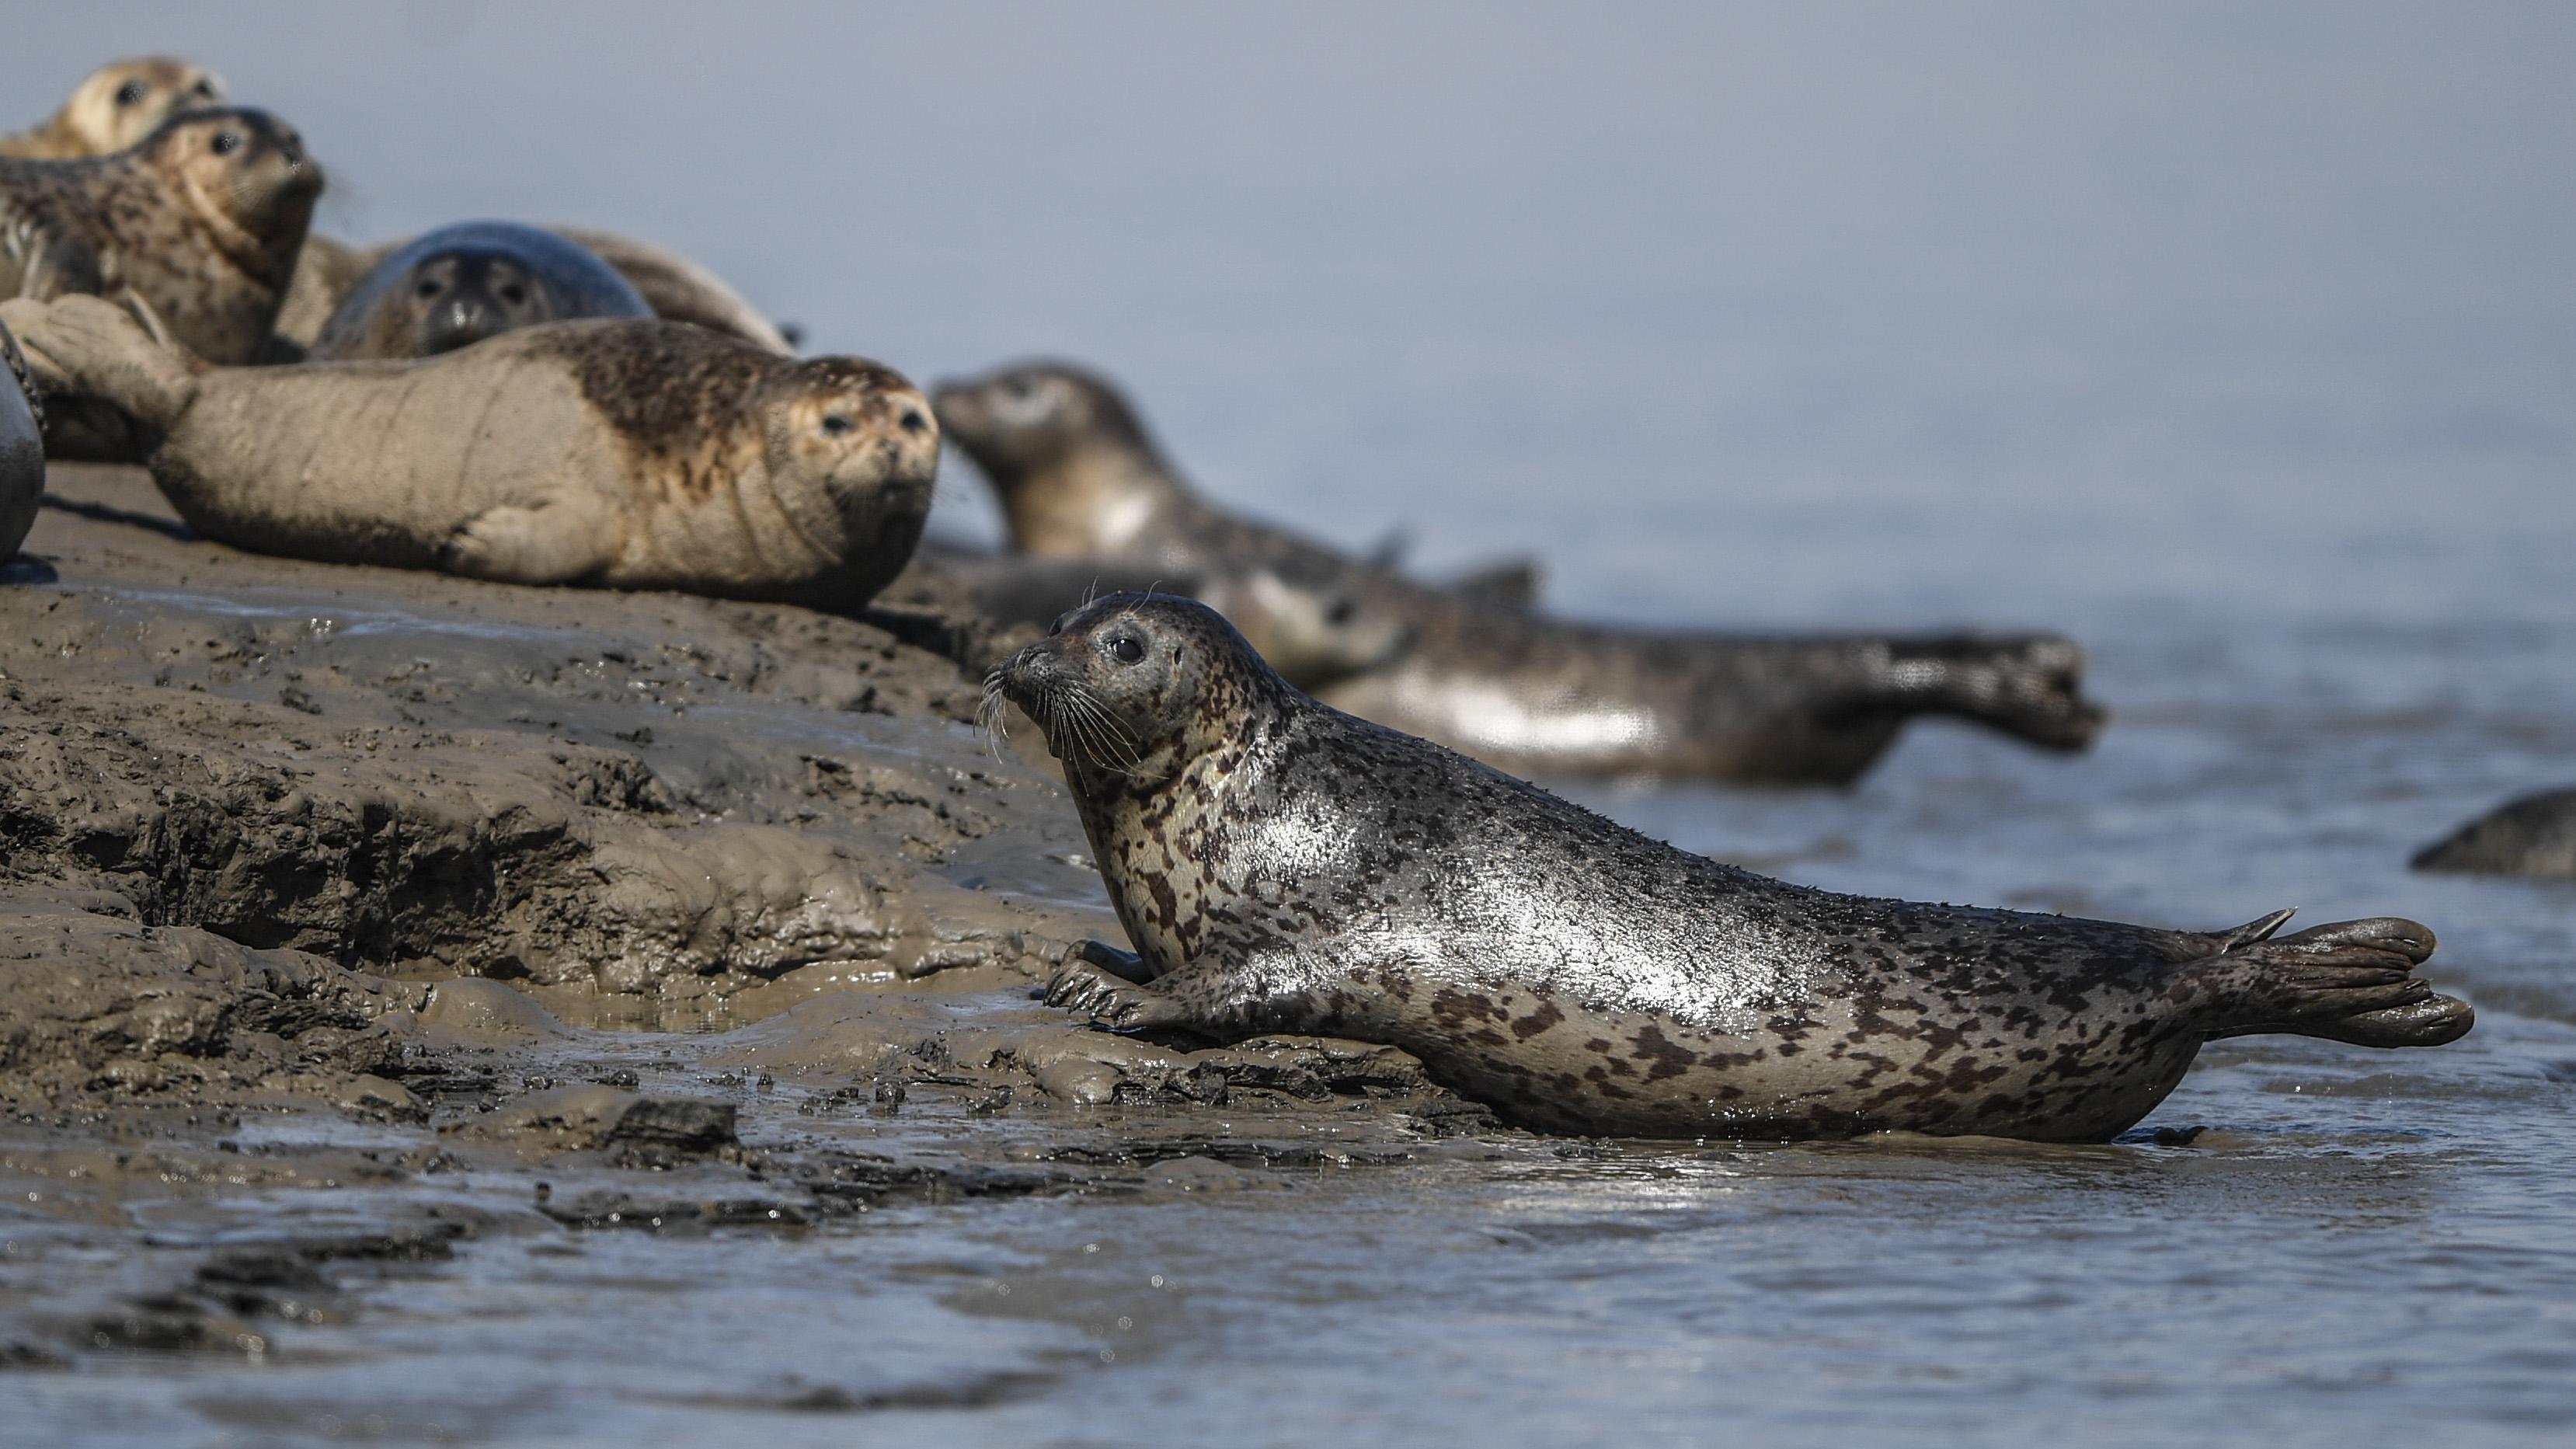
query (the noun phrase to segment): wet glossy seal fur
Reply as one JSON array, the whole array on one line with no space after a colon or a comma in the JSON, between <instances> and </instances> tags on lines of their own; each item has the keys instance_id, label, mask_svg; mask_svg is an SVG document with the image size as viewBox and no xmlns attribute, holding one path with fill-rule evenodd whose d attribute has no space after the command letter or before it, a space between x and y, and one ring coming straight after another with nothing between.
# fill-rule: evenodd
<instances>
[{"instance_id":1,"label":"wet glossy seal fur","mask_svg":"<svg viewBox=\"0 0 2576 1449\"><path fill-rule=\"evenodd\" d=\"M592 318L646 318L655 315L643 298L620 274L585 249L543 229L503 221L473 221L434 229L379 262L354 286L325 325L307 357L313 361L416 359L454 350L509 330L542 322Z\"/></svg>"},{"instance_id":2,"label":"wet glossy seal fur","mask_svg":"<svg viewBox=\"0 0 2576 1449\"><path fill-rule=\"evenodd\" d=\"M1441 742L1503 768L1535 773L1676 775L1755 783L1849 783L1879 758L1913 717L1959 717L2048 750L2082 750L2098 735L2105 713L2082 695L2083 651L2055 635L1745 635L1648 631L1572 623L1417 584L1205 503L1179 478L1120 393L1099 377L1061 364L1030 364L934 391L944 430L996 487L1016 547L1039 556L1128 558L1181 575L1258 565L1354 618L1401 630L1409 645L1386 664L1324 691L1330 704ZM1293 615L1252 616L1218 605L1296 686L1323 690L1328 681L1302 672Z\"/></svg>"},{"instance_id":3,"label":"wet glossy seal fur","mask_svg":"<svg viewBox=\"0 0 2576 1449\"><path fill-rule=\"evenodd\" d=\"M2505 804L2416 853L2409 864L2420 871L2529 876L2576 881L2576 788L2531 794Z\"/></svg>"},{"instance_id":4,"label":"wet glossy seal fur","mask_svg":"<svg viewBox=\"0 0 2576 1449\"><path fill-rule=\"evenodd\" d=\"M113 62L89 74L49 120L22 133L0 137L0 157L63 160L103 156L132 147L179 111L217 106L227 97L222 79L196 63L173 57L145 57Z\"/></svg>"},{"instance_id":5,"label":"wet glossy seal fur","mask_svg":"<svg viewBox=\"0 0 2576 1449\"><path fill-rule=\"evenodd\" d=\"M426 360L215 368L155 339L124 309L78 295L47 304L0 303L43 389L89 396L123 412L154 440L147 466L181 515L203 535L247 548L322 560L426 568L509 582L665 589L844 608L865 604L909 559L929 510L939 442L927 400L897 373L861 358L782 359L704 329L657 319L547 322Z\"/></svg>"},{"instance_id":6,"label":"wet glossy seal fur","mask_svg":"<svg viewBox=\"0 0 2576 1449\"><path fill-rule=\"evenodd\" d=\"M44 487L46 468L43 446L43 413L26 364L7 325L0 323L0 562L13 556L34 522Z\"/></svg>"},{"instance_id":7,"label":"wet glossy seal fur","mask_svg":"<svg viewBox=\"0 0 2576 1449\"><path fill-rule=\"evenodd\" d=\"M2349 921L2275 938L2286 911L2216 934L1840 895L1766 879L1653 841L1455 753L1321 706L1288 686L1212 610L1162 595L1121 595L1087 606L993 672L986 689L1036 719L1063 769L1134 957L1094 943L1050 984L1048 998L1118 1028L1171 1028L1224 1039L1285 1030L1392 1044L1417 1054L1440 1082L1541 1130L1667 1137L1833 1138L1889 1129L2092 1142L2131 1127L2171 1090L2208 1039L2282 1032L2385 1047L2442 1044L2470 1028L2471 1009L2412 975L2434 948L2429 930L2396 918Z\"/></svg>"}]
</instances>

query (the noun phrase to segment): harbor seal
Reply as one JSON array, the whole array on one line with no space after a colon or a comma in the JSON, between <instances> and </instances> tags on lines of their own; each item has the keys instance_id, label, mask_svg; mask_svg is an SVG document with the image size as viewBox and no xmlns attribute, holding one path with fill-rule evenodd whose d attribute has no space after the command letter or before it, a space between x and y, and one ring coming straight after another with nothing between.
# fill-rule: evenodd
<instances>
[{"instance_id":1,"label":"harbor seal","mask_svg":"<svg viewBox=\"0 0 2576 1449\"><path fill-rule=\"evenodd\" d=\"M1259 564L1341 599L1360 617L1392 621L1410 642L1383 667L1332 682L1303 674L1293 656L1273 656L1262 626L1219 605L1292 682L1355 714L1450 745L1505 769L1536 773L1691 776L1744 783L1844 784L1860 776L1921 715L1957 716L2050 751L2082 750L2098 735L2106 714L2082 694L2083 651L2058 635L1751 635L1644 631L1580 624L1413 582L1204 503L1177 475L1124 398L1096 375L1058 364L1030 364L934 391L945 431L995 486L1015 545L1035 555L1128 558L1179 574Z\"/></svg>"},{"instance_id":2,"label":"harbor seal","mask_svg":"<svg viewBox=\"0 0 2576 1449\"><path fill-rule=\"evenodd\" d=\"M1150 590L1181 594L1210 604L1233 621L1275 668L1328 683L1386 666L1404 651L1411 637L1399 619L1362 607L1334 578L1310 579L1268 564L1216 566L1201 574L1174 575L1129 560L1049 557L986 553L926 541L916 555L916 564L961 586L976 612L999 623L1043 628L1069 611L1106 593Z\"/></svg>"},{"instance_id":3,"label":"harbor seal","mask_svg":"<svg viewBox=\"0 0 2576 1449\"><path fill-rule=\"evenodd\" d=\"M49 120L22 133L0 137L0 158L67 160L104 156L133 147L179 111L219 106L227 96L222 78L193 62L173 57L145 57L113 62L89 74Z\"/></svg>"},{"instance_id":4,"label":"harbor seal","mask_svg":"<svg viewBox=\"0 0 2576 1449\"><path fill-rule=\"evenodd\" d=\"M0 303L43 389L98 397L156 439L147 464L179 514L203 535L251 549L330 561L433 569L507 582L668 589L850 609L866 602L909 558L929 509L939 439L926 399L894 371L858 358L784 359L696 327L656 319L541 323L427 360L215 368L155 340L124 309L78 295L47 304Z\"/></svg>"},{"instance_id":5,"label":"harbor seal","mask_svg":"<svg viewBox=\"0 0 2576 1449\"><path fill-rule=\"evenodd\" d=\"M541 229L502 221L476 221L434 229L376 264L349 292L323 328L308 357L315 361L416 359L450 351L504 331L540 322L595 317L645 318L655 313L621 275L585 249Z\"/></svg>"},{"instance_id":6,"label":"harbor seal","mask_svg":"<svg viewBox=\"0 0 2576 1449\"><path fill-rule=\"evenodd\" d=\"M0 323L0 415L0 563L14 556L33 524L44 488L46 468L43 446L43 413L26 364L8 327Z\"/></svg>"},{"instance_id":7,"label":"harbor seal","mask_svg":"<svg viewBox=\"0 0 2576 1449\"><path fill-rule=\"evenodd\" d=\"M251 362L268 336L324 180L293 129L263 111L236 108L183 112L128 150L98 159L61 161L0 160L0 297L47 299L77 293L139 296L175 338L200 358L225 365Z\"/></svg>"},{"instance_id":8,"label":"harbor seal","mask_svg":"<svg viewBox=\"0 0 2576 1449\"><path fill-rule=\"evenodd\" d=\"M782 330L714 272L687 257L649 243L590 228L555 226L543 229L594 256L624 278L656 316L705 327L784 357L797 351ZM351 291L372 269L417 240L362 248L317 235L307 243L275 326L281 360L302 360L301 352L315 346L329 320Z\"/></svg>"},{"instance_id":9,"label":"harbor seal","mask_svg":"<svg viewBox=\"0 0 2576 1449\"><path fill-rule=\"evenodd\" d=\"M2412 858L2409 865L2418 871L2513 875L2576 881L2576 789L2561 789L2518 798L2465 825L2447 837L2420 850Z\"/></svg>"},{"instance_id":10,"label":"harbor seal","mask_svg":"<svg viewBox=\"0 0 2576 1449\"><path fill-rule=\"evenodd\" d=\"M1665 1137L1834 1138L1887 1130L2099 1142L2136 1123L2177 1084L2205 1040L2279 1032L2384 1047L2443 1044L2470 1029L2472 1010L2412 974L2435 945L2425 927L2397 919L2354 920L2275 937L2286 911L2217 933L1847 896L1770 880L1654 841L1446 749L1336 712L1289 687L1213 612L1190 601L1132 593L1095 601L987 679L988 720L1008 701L1037 722L1061 764L1132 955L1092 942L1051 981L1047 998L1116 1028L1177 1030L1227 1040L1275 1031L1340 1036L1405 1048L1444 1084L1539 1130Z\"/></svg>"}]
</instances>

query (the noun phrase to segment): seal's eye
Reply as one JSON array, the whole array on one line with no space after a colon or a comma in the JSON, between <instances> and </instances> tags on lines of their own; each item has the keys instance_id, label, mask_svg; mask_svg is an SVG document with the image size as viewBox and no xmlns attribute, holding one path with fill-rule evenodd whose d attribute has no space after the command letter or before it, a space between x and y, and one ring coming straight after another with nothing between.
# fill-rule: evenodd
<instances>
[{"instance_id":1,"label":"seal's eye","mask_svg":"<svg viewBox=\"0 0 2576 1449\"><path fill-rule=\"evenodd\" d=\"M115 104L120 107L131 107L140 103L144 95L144 85L139 81L128 81L115 92L114 99Z\"/></svg>"},{"instance_id":2,"label":"seal's eye","mask_svg":"<svg viewBox=\"0 0 2576 1449\"><path fill-rule=\"evenodd\" d=\"M526 289L515 282L502 285L498 293L505 302L514 306L526 301Z\"/></svg>"},{"instance_id":3,"label":"seal's eye","mask_svg":"<svg viewBox=\"0 0 2576 1449\"><path fill-rule=\"evenodd\" d=\"M1325 612L1326 623L1336 627L1346 625L1350 622L1355 612L1353 603L1346 597L1334 601Z\"/></svg>"},{"instance_id":4,"label":"seal's eye","mask_svg":"<svg viewBox=\"0 0 2576 1449\"><path fill-rule=\"evenodd\" d=\"M1047 631L1048 635L1052 637L1061 634L1072 615L1070 611L1057 617L1051 624Z\"/></svg>"},{"instance_id":5,"label":"seal's eye","mask_svg":"<svg viewBox=\"0 0 2576 1449\"><path fill-rule=\"evenodd\" d=\"M851 419L842 414L830 414L823 418L820 425L823 432L828 435L839 436L849 433L855 426Z\"/></svg>"},{"instance_id":6,"label":"seal's eye","mask_svg":"<svg viewBox=\"0 0 2576 1449\"><path fill-rule=\"evenodd\" d=\"M422 299L433 299L439 295L442 289L440 283L433 279L425 279L418 284L415 294Z\"/></svg>"},{"instance_id":7,"label":"seal's eye","mask_svg":"<svg viewBox=\"0 0 2576 1449\"><path fill-rule=\"evenodd\" d=\"M1145 655L1144 645L1132 636L1121 636L1110 643L1110 652L1120 663L1132 665L1141 662Z\"/></svg>"},{"instance_id":8,"label":"seal's eye","mask_svg":"<svg viewBox=\"0 0 2576 1449\"><path fill-rule=\"evenodd\" d=\"M1024 377L1014 377L1005 382L1004 391L1013 399L1024 400L1032 396L1035 390L1034 381Z\"/></svg>"},{"instance_id":9,"label":"seal's eye","mask_svg":"<svg viewBox=\"0 0 2576 1449\"><path fill-rule=\"evenodd\" d=\"M211 143L211 150L218 155L226 155L240 149L243 139L238 132L226 131L218 134Z\"/></svg>"}]
</instances>

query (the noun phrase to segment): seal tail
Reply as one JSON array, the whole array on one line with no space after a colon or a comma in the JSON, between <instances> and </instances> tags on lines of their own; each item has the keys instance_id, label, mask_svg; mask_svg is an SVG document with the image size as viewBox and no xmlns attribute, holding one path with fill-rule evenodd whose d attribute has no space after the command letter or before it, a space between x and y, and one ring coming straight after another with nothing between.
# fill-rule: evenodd
<instances>
[{"instance_id":1,"label":"seal tail","mask_svg":"<svg viewBox=\"0 0 2576 1449\"><path fill-rule=\"evenodd\" d=\"M2274 934L2292 913L2284 910L2200 940L2216 950L2195 964L2208 992L2206 1033L2211 1039L2261 1033L2295 1034L2376 1047L2435 1046L2455 1040L2471 1029L2475 1015L2467 1002L2440 994L2413 972L2436 948L2432 932L2416 921L2387 917L2331 923L2277 939Z\"/></svg>"},{"instance_id":2,"label":"seal tail","mask_svg":"<svg viewBox=\"0 0 2576 1449\"><path fill-rule=\"evenodd\" d=\"M50 394L99 400L154 432L166 432L185 412L205 365L176 343L138 298L130 310L96 296L79 293L48 302L14 300L0 305L0 316L17 335L38 388Z\"/></svg>"},{"instance_id":3,"label":"seal tail","mask_svg":"<svg viewBox=\"0 0 2576 1449\"><path fill-rule=\"evenodd\" d=\"M2053 634L2002 638L1971 636L1897 641L1890 649L1882 678L1888 695L1910 711L1940 713L1968 719L2046 749L2073 752L2089 747L2105 723L2107 711L2081 693L2086 656L2075 642Z\"/></svg>"}]
</instances>

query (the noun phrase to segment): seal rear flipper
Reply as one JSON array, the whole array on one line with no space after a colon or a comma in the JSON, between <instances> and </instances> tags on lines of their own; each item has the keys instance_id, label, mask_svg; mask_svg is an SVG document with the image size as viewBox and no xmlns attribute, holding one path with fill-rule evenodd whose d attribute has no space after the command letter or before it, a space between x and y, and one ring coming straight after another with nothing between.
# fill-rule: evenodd
<instances>
[{"instance_id":1,"label":"seal rear flipper","mask_svg":"<svg viewBox=\"0 0 2576 1449\"><path fill-rule=\"evenodd\" d=\"M2475 1017L2468 1003L2438 994L2412 971L2433 953L2436 941L2428 928L2403 918L2371 918L2323 925L2285 937L2270 937L2280 918L2277 914L2225 935L2232 939L2251 929L2259 934L2236 941L2194 966L2209 994L2204 1029L2209 1039L2263 1033L2295 1034L2381 1047L2441 1045L2468 1032Z\"/></svg>"},{"instance_id":2,"label":"seal rear flipper","mask_svg":"<svg viewBox=\"0 0 2576 1449\"><path fill-rule=\"evenodd\" d=\"M2075 642L2052 634L2015 638L1961 637L1894 641L1882 666L1883 701L1904 711L1947 714L1979 723L2042 748L2069 752L2087 749L2103 728L2108 711L2081 693L2086 656Z\"/></svg>"}]
</instances>

